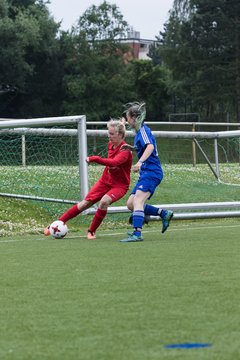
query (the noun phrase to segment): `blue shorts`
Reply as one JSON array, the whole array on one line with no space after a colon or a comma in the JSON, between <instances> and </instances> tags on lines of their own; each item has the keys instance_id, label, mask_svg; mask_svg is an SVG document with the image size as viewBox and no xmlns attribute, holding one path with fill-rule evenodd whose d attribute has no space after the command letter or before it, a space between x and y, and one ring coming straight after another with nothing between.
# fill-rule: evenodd
<instances>
[{"instance_id":1,"label":"blue shorts","mask_svg":"<svg viewBox=\"0 0 240 360\"><path fill-rule=\"evenodd\" d=\"M132 195L136 194L136 191L139 190L145 192L150 192L150 195L148 199L150 199L154 193L158 185L161 183L163 176L159 177L153 176L148 172L149 173L144 173L140 176L138 181L132 191L131 194Z\"/></svg>"}]
</instances>

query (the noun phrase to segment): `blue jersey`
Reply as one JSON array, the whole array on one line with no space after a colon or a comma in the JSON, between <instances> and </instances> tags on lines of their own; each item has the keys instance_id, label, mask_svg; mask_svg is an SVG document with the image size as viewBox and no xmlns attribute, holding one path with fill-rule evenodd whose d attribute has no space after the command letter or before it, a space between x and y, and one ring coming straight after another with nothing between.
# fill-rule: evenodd
<instances>
[{"instance_id":1,"label":"blue jersey","mask_svg":"<svg viewBox=\"0 0 240 360\"><path fill-rule=\"evenodd\" d=\"M158 153L156 143L156 141L152 133L150 128L147 125L143 124L137 132L134 139L134 146L137 152L138 159L140 159L148 144L152 144L154 147L154 149L152 153L149 157L141 166L140 171L140 175L149 172L151 176L151 177L155 176L162 179L163 175L163 173L160 161L158 157Z\"/></svg>"}]
</instances>

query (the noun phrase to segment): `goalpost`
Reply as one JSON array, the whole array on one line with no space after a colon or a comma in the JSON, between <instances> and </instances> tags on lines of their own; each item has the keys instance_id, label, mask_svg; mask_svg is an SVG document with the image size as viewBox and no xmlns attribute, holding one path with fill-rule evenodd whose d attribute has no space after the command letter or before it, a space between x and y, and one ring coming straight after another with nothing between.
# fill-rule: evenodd
<instances>
[{"instance_id":1,"label":"goalpost","mask_svg":"<svg viewBox=\"0 0 240 360\"><path fill-rule=\"evenodd\" d=\"M85 115L74 116L15 120L6 120L0 121L0 170L2 174L0 184L0 196L33 200L46 203L74 204L84 198L88 191L89 185L96 181L99 176L96 169L89 178L87 163L84 159L98 146L102 152L101 156L106 156L107 130L88 129ZM177 164L188 163L189 169L192 165L192 156L191 152L193 140L199 151L195 161L207 163L211 171L218 182L222 182L221 173L219 166L222 162L234 161L240 163L240 130L232 131L216 131L212 132L194 131L152 131L157 140L161 138L161 161L167 164ZM185 204L181 206L174 204L165 204L164 207L176 210L175 219L210 217L217 217L240 216L240 202L229 202L227 203L217 203ZM126 206L109 207L109 213L128 212ZM205 209L205 215L194 212L186 214L182 210L195 210L198 209ZM128 142L134 136L133 132L127 131ZM93 214L96 208L87 210L86 214ZM18 173L19 177L13 177L13 173Z\"/></svg>"},{"instance_id":2,"label":"goalpost","mask_svg":"<svg viewBox=\"0 0 240 360\"><path fill-rule=\"evenodd\" d=\"M56 166L59 160L59 165L66 165L66 160L62 155L60 160L58 156L53 148L59 147L59 151L64 151L68 145L70 151L70 155L68 161L78 164L78 175L80 180L79 189L79 197L83 198L88 191L88 174L86 161L87 153L86 122L86 117L82 114L81 116L55 117L47 118L15 120L5 120L0 122L0 146L1 152L7 158L0 158L0 163L8 167L16 167L22 166L22 170L27 170L27 163L29 167L44 166ZM0 196L12 197L26 199L55 202L66 202L66 199L60 199L56 197L39 196L29 193L16 194L12 193L4 193L1 188ZM39 149L39 138L44 138L43 145ZM32 146L27 152L27 145L32 144ZM72 129L66 128L66 126L75 127ZM59 142L59 138L66 140ZM28 177L22 177L27 181ZM15 146L15 153L13 147L13 146ZM77 159L71 158L75 156ZM57 171L55 176L58 176ZM15 192L13 187L12 192ZM46 167L44 170L47 171Z\"/></svg>"}]
</instances>

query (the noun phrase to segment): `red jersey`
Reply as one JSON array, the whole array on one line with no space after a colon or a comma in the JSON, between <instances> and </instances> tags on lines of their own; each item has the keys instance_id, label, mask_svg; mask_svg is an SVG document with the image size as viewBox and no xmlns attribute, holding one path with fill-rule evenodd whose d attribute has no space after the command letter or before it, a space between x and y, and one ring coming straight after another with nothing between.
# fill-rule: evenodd
<instances>
[{"instance_id":1,"label":"red jersey","mask_svg":"<svg viewBox=\"0 0 240 360\"><path fill-rule=\"evenodd\" d=\"M102 165L106 166L100 179L99 180L110 185L112 187L119 187L124 188L128 190L130 182L130 173L132 162L132 153L128 150L124 150L120 151L121 146L127 142L123 141L117 146L119 147L114 148L111 140L108 144L108 158L103 158L99 156L89 156L89 162L95 162Z\"/></svg>"}]
</instances>

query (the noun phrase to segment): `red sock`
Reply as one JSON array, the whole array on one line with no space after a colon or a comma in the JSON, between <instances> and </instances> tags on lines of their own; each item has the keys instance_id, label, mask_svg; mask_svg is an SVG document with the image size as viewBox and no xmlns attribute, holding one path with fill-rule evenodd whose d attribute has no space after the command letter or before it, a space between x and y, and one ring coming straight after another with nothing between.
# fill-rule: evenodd
<instances>
[{"instance_id":1,"label":"red sock","mask_svg":"<svg viewBox=\"0 0 240 360\"><path fill-rule=\"evenodd\" d=\"M65 223L69 220L75 217L82 212L78 209L77 204L75 205L69 209L62 215L60 215L62 216L58 219L64 222Z\"/></svg>"},{"instance_id":2,"label":"red sock","mask_svg":"<svg viewBox=\"0 0 240 360\"><path fill-rule=\"evenodd\" d=\"M106 215L107 214L107 210L103 210L98 208L98 210L97 210L90 226L89 231L94 232L96 232L97 228L99 227Z\"/></svg>"}]
</instances>

